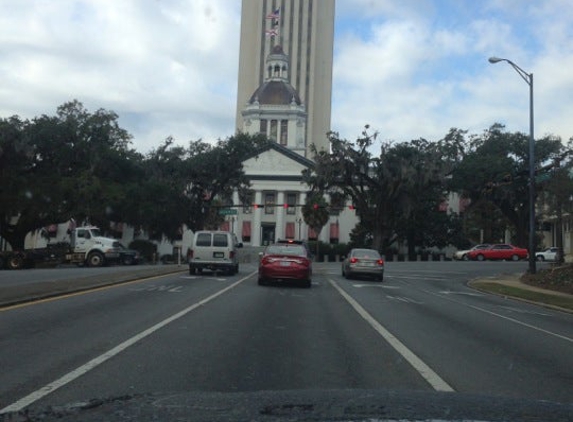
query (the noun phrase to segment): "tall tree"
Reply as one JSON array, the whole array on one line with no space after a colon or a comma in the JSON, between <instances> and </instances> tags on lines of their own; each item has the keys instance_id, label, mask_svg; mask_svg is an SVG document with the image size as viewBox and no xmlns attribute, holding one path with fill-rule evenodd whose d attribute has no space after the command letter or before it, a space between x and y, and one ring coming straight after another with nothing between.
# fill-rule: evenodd
<instances>
[{"instance_id":1,"label":"tall tree","mask_svg":"<svg viewBox=\"0 0 573 422\"><path fill-rule=\"evenodd\" d=\"M1 138L3 159L9 161L8 168L13 176L5 176L3 167L1 184L9 187L0 189L0 235L10 243L13 248L23 248L26 234L50 224L67 221L71 217L81 220L89 219L94 222L106 222L115 204L123 198L122 185L127 175L120 164L134 153L128 149L130 135L119 127L115 113L100 109L94 113L89 113L79 101L72 101L59 107L55 116L42 115L30 121L22 121L16 117L3 120Z\"/></svg>"},{"instance_id":2,"label":"tall tree","mask_svg":"<svg viewBox=\"0 0 573 422\"><path fill-rule=\"evenodd\" d=\"M330 133L331 152L315 151L315 169L304 172L304 179L312 188L321 192L339 191L352 200L362 226L372 232L372 247L383 251L396 240L397 224L404 218L410 218L415 214L421 194L435 194L436 207L441 198L449 161L443 159L442 146L422 139L395 145L390 142L381 142L379 155L375 155L371 152L376 146L377 133L369 134L367 126L361 136L354 142L340 139L336 133Z\"/></svg>"},{"instance_id":3,"label":"tall tree","mask_svg":"<svg viewBox=\"0 0 573 422\"><path fill-rule=\"evenodd\" d=\"M250 185L243 171L242 163L246 158L256 155L260 148L267 142L267 138L240 133L223 140L219 140L215 145L200 140L190 142L187 147L177 146L172 138L166 139L164 143L147 155L144 161L145 178L139 186L133 188L131 204L130 223L142 227L154 237L158 238L162 236L173 239L179 235L182 224L193 230L216 226L220 219L217 212L217 206L230 203L234 189L247 190Z\"/></svg>"},{"instance_id":4,"label":"tall tree","mask_svg":"<svg viewBox=\"0 0 573 422\"><path fill-rule=\"evenodd\" d=\"M520 246L526 247L528 243L529 199L528 177L529 159L528 151L529 139L527 135L520 133L506 133L504 126L499 124L494 124L481 135L470 137L462 147L462 159L453 172L451 184L452 189L471 199L472 204L478 204L484 200L490 201L503 215L515 230L515 243ZM560 140L553 137L548 136L536 141L535 163L537 168L541 166L563 152L564 147Z\"/></svg>"}]
</instances>

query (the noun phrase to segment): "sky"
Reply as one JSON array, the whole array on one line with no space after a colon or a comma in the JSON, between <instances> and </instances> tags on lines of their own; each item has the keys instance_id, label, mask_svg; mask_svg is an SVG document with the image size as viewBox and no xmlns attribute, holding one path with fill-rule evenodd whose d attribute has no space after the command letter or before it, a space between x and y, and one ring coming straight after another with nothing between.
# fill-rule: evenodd
<instances>
[{"instance_id":1,"label":"sky","mask_svg":"<svg viewBox=\"0 0 573 422\"><path fill-rule=\"evenodd\" d=\"M509 131L529 132L529 86L507 62L490 64L487 59L493 55L510 60L528 73L533 73L536 139L546 135L559 136L564 142L573 137L573 1L561 0L336 0L332 111L331 128L343 138L354 140L367 124L381 139L399 142L422 138L438 141L453 127L478 135L495 123L503 123ZM234 134L238 67L241 0L0 0L0 118L17 115L25 119L55 114L58 106L76 99L92 113L101 108L118 113L120 126L132 135L132 147L144 154L156 148L170 135L181 146L199 139L210 142L226 138Z\"/></svg>"}]
</instances>

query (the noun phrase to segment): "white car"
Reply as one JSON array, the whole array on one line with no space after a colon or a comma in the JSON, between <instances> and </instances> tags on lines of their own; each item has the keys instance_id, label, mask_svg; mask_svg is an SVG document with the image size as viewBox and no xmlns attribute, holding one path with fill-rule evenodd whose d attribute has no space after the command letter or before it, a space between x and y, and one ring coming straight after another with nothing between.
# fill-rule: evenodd
<instances>
[{"instance_id":1,"label":"white car","mask_svg":"<svg viewBox=\"0 0 573 422\"><path fill-rule=\"evenodd\" d=\"M535 256L537 261L556 261L557 259L558 254L559 250L557 247L550 247L545 250L540 252L536 252Z\"/></svg>"},{"instance_id":2,"label":"white car","mask_svg":"<svg viewBox=\"0 0 573 422\"><path fill-rule=\"evenodd\" d=\"M453 256L454 261L455 260L467 260L469 259L467 255L467 253L473 250L480 249L485 249L491 246L490 244L479 244L468 250L460 250L455 252Z\"/></svg>"}]
</instances>

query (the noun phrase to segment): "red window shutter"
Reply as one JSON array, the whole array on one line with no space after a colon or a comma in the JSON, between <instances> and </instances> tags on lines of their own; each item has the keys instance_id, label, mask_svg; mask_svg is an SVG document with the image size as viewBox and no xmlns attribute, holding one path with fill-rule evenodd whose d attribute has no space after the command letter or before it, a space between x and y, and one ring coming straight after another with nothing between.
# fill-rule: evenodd
<instances>
[{"instance_id":1,"label":"red window shutter","mask_svg":"<svg viewBox=\"0 0 573 422\"><path fill-rule=\"evenodd\" d=\"M294 239L295 235L295 223L293 222L287 222L286 225L285 233L285 237L288 239Z\"/></svg>"},{"instance_id":2,"label":"red window shutter","mask_svg":"<svg viewBox=\"0 0 573 422\"><path fill-rule=\"evenodd\" d=\"M249 221L243 221L242 228L242 236L245 237L250 237L251 235L251 222Z\"/></svg>"}]
</instances>

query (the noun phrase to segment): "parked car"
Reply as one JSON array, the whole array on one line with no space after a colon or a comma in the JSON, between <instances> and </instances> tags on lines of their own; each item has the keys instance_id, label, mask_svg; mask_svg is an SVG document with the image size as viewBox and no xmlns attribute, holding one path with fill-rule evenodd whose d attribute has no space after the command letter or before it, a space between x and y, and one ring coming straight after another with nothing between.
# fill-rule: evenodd
<instances>
[{"instance_id":1,"label":"parked car","mask_svg":"<svg viewBox=\"0 0 573 422\"><path fill-rule=\"evenodd\" d=\"M459 250L454 253L453 258L455 260L469 260L469 256L468 258L467 253L474 250L485 249L491 246L490 244L479 244L477 245L476 245L470 249L464 250Z\"/></svg>"},{"instance_id":2,"label":"parked car","mask_svg":"<svg viewBox=\"0 0 573 422\"><path fill-rule=\"evenodd\" d=\"M358 275L363 276L373 277L379 281L383 281L384 273L384 261L377 250L370 249L354 248L349 253L342 263L342 275L346 278L351 278Z\"/></svg>"},{"instance_id":3,"label":"parked car","mask_svg":"<svg viewBox=\"0 0 573 422\"><path fill-rule=\"evenodd\" d=\"M292 243L276 243L266 247L260 257L258 273L258 285L265 285L271 281L302 283L304 287L310 288L312 275L312 261L308 251L303 245Z\"/></svg>"},{"instance_id":4,"label":"parked car","mask_svg":"<svg viewBox=\"0 0 573 422\"><path fill-rule=\"evenodd\" d=\"M528 249L521 248L508 244L494 244L487 248L483 249L478 249L470 251L467 255L469 259L481 261L486 260L510 260L517 261L521 259L526 259L528 256Z\"/></svg>"},{"instance_id":5,"label":"parked car","mask_svg":"<svg viewBox=\"0 0 573 422\"><path fill-rule=\"evenodd\" d=\"M536 252L535 256L537 261L556 261L558 256L559 250L559 248L555 247L550 247L540 252Z\"/></svg>"},{"instance_id":6,"label":"parked car","mask_svg":"<svg viewBox=\"0 0 573 422\"><path fill-rule=\"evenodd\" d=\"M124 245L120 244L118 245L119 251L119 262L124 265L134 265L138 264L141 258L139 251L132 249L126 248Z\"/></svg>"}]
</instances>

